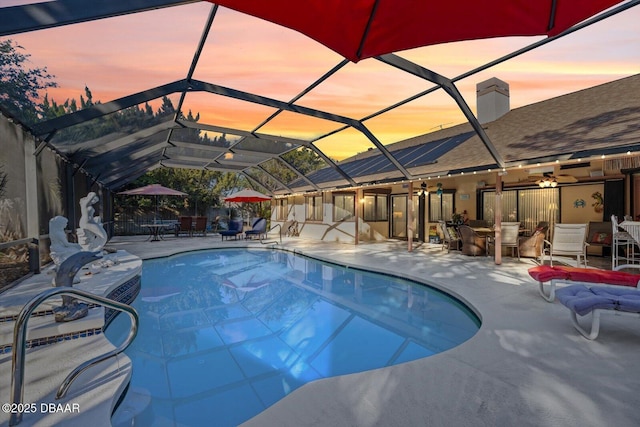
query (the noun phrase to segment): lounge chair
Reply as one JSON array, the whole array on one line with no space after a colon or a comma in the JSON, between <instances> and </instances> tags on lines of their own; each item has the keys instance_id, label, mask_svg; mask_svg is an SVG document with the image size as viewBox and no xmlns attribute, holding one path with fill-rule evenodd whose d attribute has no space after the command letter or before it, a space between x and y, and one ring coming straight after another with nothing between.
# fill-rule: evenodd
<instances>
[{"instance_id":1,"label":"lounge chair","mask_svg":"<svg viewBox=\"0 0 640 427\"><path fill-rule=\"evenodd\" d=\"M552 241L544 240L548 247L544 249L544 254L549 254L550 264L553 267L553 256L567 256L576 257L576 266L580 266L582 257L582 263L586 267L587 262L586 255L586 248L589 244L585 241L586 237L587 224L563 224L559 223L554 226Z\"/></svg>"},{"instance_id":2,"label":"lounge chair","mask_svg":"<svg viewBox=\"0 0 640 427\"><path fill-rule=\"evenodd\" d=\"M242 235L243 224L243 220L230 220L228 228L229 229L220 231L221 237L223 241L226 236L228 240L231 237L237 238L239 234Z\"/></svg>"},{"instance_id":3,"label":"lounge chair","mask_svg":"<svg viewBox=\"0 0 640 427\"><path fill-rule=\"evenodd\" d=\"M595 286L574 285L557 290L557 296L560 302L570 310L570 314L573 325L585 338L592 340L596 339L599 333L600 321L601 315L607 313L622 316L622 315L640 318L640 290L630 288L606 286ZM584 316L591 312L592 314L591 326L590 331L582 327L578 321L577 315Z\"/></svg>"},{"instance_id":4,"label":"lounge chair","mask_svg":"<svg viewBox=\"0 0 640 427\"><path fill-rule=\"evenodd\" d=\"M190 238L192 235L192 230L193 232L192 223L192 216L180 216L179 221L176 225L175 232L175 236L177 237L181 234L187 234Z\"/></svg>"},{"instance_id":5,"label":"lounge chair","mask_svg":"<svg viewBox=\"0 0 640 427\"><path fill-rule=\"evenodd\" d=\"M266 232L267 222L265 218L259 218L254 221L252 225L252 229L245 231L245 239L252 238L256 236L259 238L266 237Z\"/></svg>"},{"instance_id":6,"label":"lounge chair","mask_svg":"<svg viewBox=\"0 0 640 427\"><path fill-rule=\"evenodd\" d=\"M206 237L207 225L207 217L205 216L196 216L198 217L194 217L194 224L192 234L200 233L204 237Z\"/></svg>"},{"instance_id":7,"label":"lounge chair","mask_svg":"<svg viewBox=\"0 0 640 427\"><path fill-rule=\"evenodd\" d=\"M640 265L623 265L616 267L614 271L597 269L563 266L556 266L540 265L542 266L533 267L528 270L530 276L539 283L539 294L548 302L554 302L557 284L563 284L574 285L578 284L585 285L597 285L620 286L636 288L640 288L640 275L621 271L622 269L631 268L640 268ZM549 281L549 294L545 293L543 285Z\"/></svg>"}]
</instances>

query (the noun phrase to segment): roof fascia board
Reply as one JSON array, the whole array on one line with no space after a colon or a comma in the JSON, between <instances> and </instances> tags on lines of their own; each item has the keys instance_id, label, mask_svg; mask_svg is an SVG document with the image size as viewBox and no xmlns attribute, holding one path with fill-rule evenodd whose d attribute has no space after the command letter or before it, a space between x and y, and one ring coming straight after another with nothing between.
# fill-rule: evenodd
<instances>
[{"instance_id":1,"label":"roof fascia board","mask_svg":"<svg viewBox=\"0 0 640 427\"><path fill-rule=\"evenodd\" d=\"M86 0L58 0L25 5L2 8L3 19L0 23L0 36L4 36L91 21L163 8L183 5L197 2L197 0L184 0L180 1L170 0L128 0L124 1L106 0L91 0L89 8Z\"/></svg>"}]
</instances>

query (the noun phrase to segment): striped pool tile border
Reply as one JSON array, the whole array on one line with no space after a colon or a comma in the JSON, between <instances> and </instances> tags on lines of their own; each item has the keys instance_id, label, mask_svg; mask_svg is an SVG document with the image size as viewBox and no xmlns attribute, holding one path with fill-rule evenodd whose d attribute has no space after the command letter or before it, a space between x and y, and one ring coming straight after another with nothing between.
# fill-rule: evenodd
<instances>
[{"instance_id":1,"label":"striped pool tile border","mask_svg":"<svg viewBox=\"0 0 640 427\"><path fill-rule=\"evenodd\" d=\"M104 330L120 312L106 307L105 312L105 323L103 327L99 328L95 328L31 340L27 340L26 348L30 348L45 345L102 334ZM126 304L131 304L140 292L141 282L141 276L137 275L117 287L107 295L107 298ZM49 309L32 313L32 317L37 317L53 315L53 310ZM0 354L7 354L12 352L13 344L0 345ZM15 321L19 315L4 316L0 317L0 322L4 322ZM89 307L96 307L100 305L91 303Z\"/></svg>"}]
</instances>

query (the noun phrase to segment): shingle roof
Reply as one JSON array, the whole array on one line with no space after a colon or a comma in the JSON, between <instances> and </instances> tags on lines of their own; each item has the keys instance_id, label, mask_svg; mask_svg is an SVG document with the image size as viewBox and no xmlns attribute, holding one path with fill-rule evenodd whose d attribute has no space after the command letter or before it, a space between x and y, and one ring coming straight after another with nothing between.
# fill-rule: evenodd
<instances>
[{"instance_id":1,"label":"shingle roof","mask_svg":"<svg viewBox=\"0 0 640 427\"><path fill-rule=\"evenodd\" d=\"M603 152L612 153L626 152L631 146L640 145L640 74L511 110L499 119L483 125L487 134L496 148L507 162L513 164L574 158ZM461 171L484 170L497 167L494 160L479 138L468 123L460 125L415 137L387 146L394 156L411 147L427 147L439 141L450 139L463 139L448 151L439 153L427 162L402 161L414 176ZM373 173L359 176L361 182L382 181L402 178L396 170L381 169ZM339 163L344 170L362 161L360 155ZM375 149L365 154L370 157L382 157Z\"/></svg>"}]
</instances>

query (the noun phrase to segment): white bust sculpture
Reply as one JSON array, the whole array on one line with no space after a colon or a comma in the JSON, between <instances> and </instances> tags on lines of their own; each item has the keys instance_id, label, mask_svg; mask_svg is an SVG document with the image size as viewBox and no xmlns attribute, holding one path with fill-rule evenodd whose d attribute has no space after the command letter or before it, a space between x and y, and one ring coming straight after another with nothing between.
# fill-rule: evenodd
<instances>
[{"instance_id":1,"label":"white bust sculpture","mask_svg":"<svg viewBox=\"0 0 640 427\"><path fill-rule=\"evenodd\" d=\"M70 256L82 250L82 248L79 244L70 242L68 241L65 229L68 223L67 217L59 216L55 216L49 220L49 235L51 243L50 246L50 256L57 267Z\"/></svg>"},{"instance_id":2,"label":"white bust sculpture","mask_svg":"<svg viewBox=\"0 0 640 427\"><path fill-rule=\"evenodd\" d=\"M99 199L95 192L89 192L86 196L80 199L81 217L79 223L79 227L77 231L79 243L83 250L91 252L101 251L108 239L107 234L103 227L99 216L94 216L95 210L93 206Z\"/></svg>"}]
</instances>

